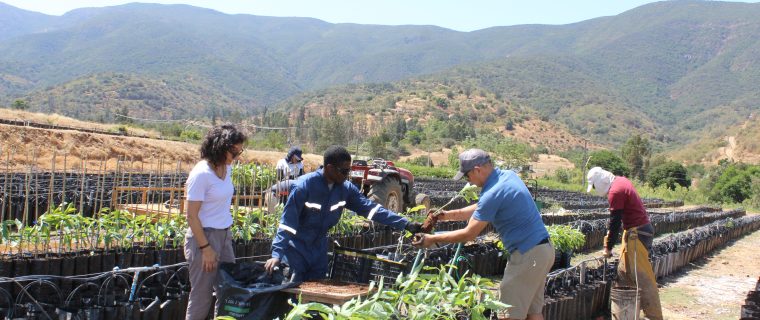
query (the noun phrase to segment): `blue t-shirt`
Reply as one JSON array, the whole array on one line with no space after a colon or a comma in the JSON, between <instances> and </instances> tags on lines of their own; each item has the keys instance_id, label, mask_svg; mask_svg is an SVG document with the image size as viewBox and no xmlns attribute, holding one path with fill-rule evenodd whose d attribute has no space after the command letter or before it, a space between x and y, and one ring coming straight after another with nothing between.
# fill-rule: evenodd
<instances>
[{"instance_id":1,"label":"blue t-shirt","mask_svg":"<svg viewBox=\"0 0 760 320\"><path fill-rule=\"evenodd\" d=\"M477 206L473 216L476 220L492 223L499 234L504 245L510 252L517 250L523 254L535 246L549 235L528 189L519 177L514 172L494 169L483 186Z\"/></svg>"}]
</instances>

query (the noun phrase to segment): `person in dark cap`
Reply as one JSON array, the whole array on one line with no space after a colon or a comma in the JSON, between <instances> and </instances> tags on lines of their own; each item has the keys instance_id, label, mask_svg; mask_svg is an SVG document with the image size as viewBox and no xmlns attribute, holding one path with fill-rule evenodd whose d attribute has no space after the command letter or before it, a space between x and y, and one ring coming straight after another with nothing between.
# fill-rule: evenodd
<instances>
[{"instance_id":1,"label":"person in dark cap","mask_svg":"<svg viewBox=\"0 0 760 320\"><path fill-rule=\"evenodd\" d=\"M266 201L269 212L275 212L277 204L284 204L287 199L290 190L294 184L296 179L304 174L303 157L302 150L298 147L292 147L284 158L280 159L275 166L277 182L270 187L270 193L267 197Z\"/></svg>"},{"instance_id":2,"label":"person in dark cap","mask_svg":"<svg viewBox=\"0 0 760 320\"><path fill-rule=\"evenodd\" d=\"M304 174L304 167L302 162L303 158L302 151L299 147L292 147L287 154L285 158L279 160L276 165L276 173L278 181L289 180L295 179Z\"/></svg>"},{"instance_id":3,"label":"person in dark cap","mask_svg":"<svg viewBox=\"0 0 760 320\"><path fill-rule=\"evenodd\" d=\"M544 291L546 277L554 262L555 251L549 241L549 235L538 210L527 187L517 174L512 171L495 168L488 153L479 149L469 149L459 154L460 168L454 179L466 178L468 182L482 188L478 202L465 208L443 211L438 221L469 221L465 228L446 233L434 234L417 234L414 244L419 247L429 247L436 243L452 243L472 241L491 223L497 231L504 246L511 253L509 258L500 287L500 301L513 306L499 316L511 319L543 319Z\"/></svg>"}]
</instances>

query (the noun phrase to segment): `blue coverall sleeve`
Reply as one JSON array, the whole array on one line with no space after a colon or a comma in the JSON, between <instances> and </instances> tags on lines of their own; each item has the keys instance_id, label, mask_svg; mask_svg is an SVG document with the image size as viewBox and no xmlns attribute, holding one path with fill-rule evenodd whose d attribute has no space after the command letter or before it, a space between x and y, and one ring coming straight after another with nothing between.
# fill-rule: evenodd
<instances>
[{"instance_id":1,"label":"blue coverall sleeve","mask_svg":"<svg viewBox=\"0 0 760 320\"><path fill-rule=\"evenodd\" d=\"M284 207L283 215L282 215L275 238L272 243L272 257L275 258L281 259L291 238L296 235L299 224L299 218L304 206L306 200L308 196L307 191L301 184L291 187L289 196Z\"/></svg>"},{"instance_id":2,"label":"blue coverall sleeve","mask_svg":"<svg viewBox=\"0 0 760 320\"><path fill-rule=\"evenodd\" d=\"M370 220L378 222L392 227L402 231L409 221L395 213L383 207L379 204L373 202L364 196L355 186L351 184L348 189L348 194L349 192L346 208Z\"/></svg>"}]
</instances>

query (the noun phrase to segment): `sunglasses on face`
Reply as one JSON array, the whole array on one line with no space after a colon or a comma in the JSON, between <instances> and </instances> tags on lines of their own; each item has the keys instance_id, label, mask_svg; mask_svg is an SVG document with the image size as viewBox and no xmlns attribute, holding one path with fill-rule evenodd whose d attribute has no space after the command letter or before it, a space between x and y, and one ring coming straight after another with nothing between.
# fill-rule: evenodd
<instances>
[{"instance_id":1,"label":"sunglasses on face","mask_svg":"<svg viewBox=\"0 0 760 320\"><path fill-rule=\"evenodd\" d=\"M236 158L240 156L245 150L245 148L241 148L241 149L237 151L233 149L230 149L229 151L232 156L233 154L233 158Z\"/></svg>"},{"instance_id":2,"label":"sunglasses on face","mask_svg":"<svg viewBox=\"0 0 760 320\"><path fill-rule=\"evenodd\" d=\"M476 169L480 167L477 166L472 169L466 172L465 171L464 177L468 180L470 180L471 179L470 174L471 173Z\"/></svg>"}]
</instances>

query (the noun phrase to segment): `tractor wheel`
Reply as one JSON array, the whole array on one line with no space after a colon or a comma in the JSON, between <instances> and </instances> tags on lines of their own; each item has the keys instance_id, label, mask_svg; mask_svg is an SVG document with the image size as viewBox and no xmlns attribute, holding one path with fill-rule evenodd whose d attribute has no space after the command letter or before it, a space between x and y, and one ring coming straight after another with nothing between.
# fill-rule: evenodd
<instances>
[{"instance_id":1,"label":"tractor wheel","mask_svg":"<svg viewBox=\"0 0 760 320\"><path fill-rule=\"evenodd\" d=\"M430 197L424 193L420 193L415 196L415 206L424 205L426 208L419 213L426 216L428 212L431 208L432 203Z\"/></svg>"},{"instance_id":2,"label":"tractor wheel","mask_svg":"<svg viewBox=\"0 0 760 320\"><path fill-rule=\"evenodd\" d=\"M386 177L382 181L371 186L371 188L368 194L368 198L373 201L396 213L403 211L403 197L400 183L396 178Z\"/></svg>"}]
</instances>

